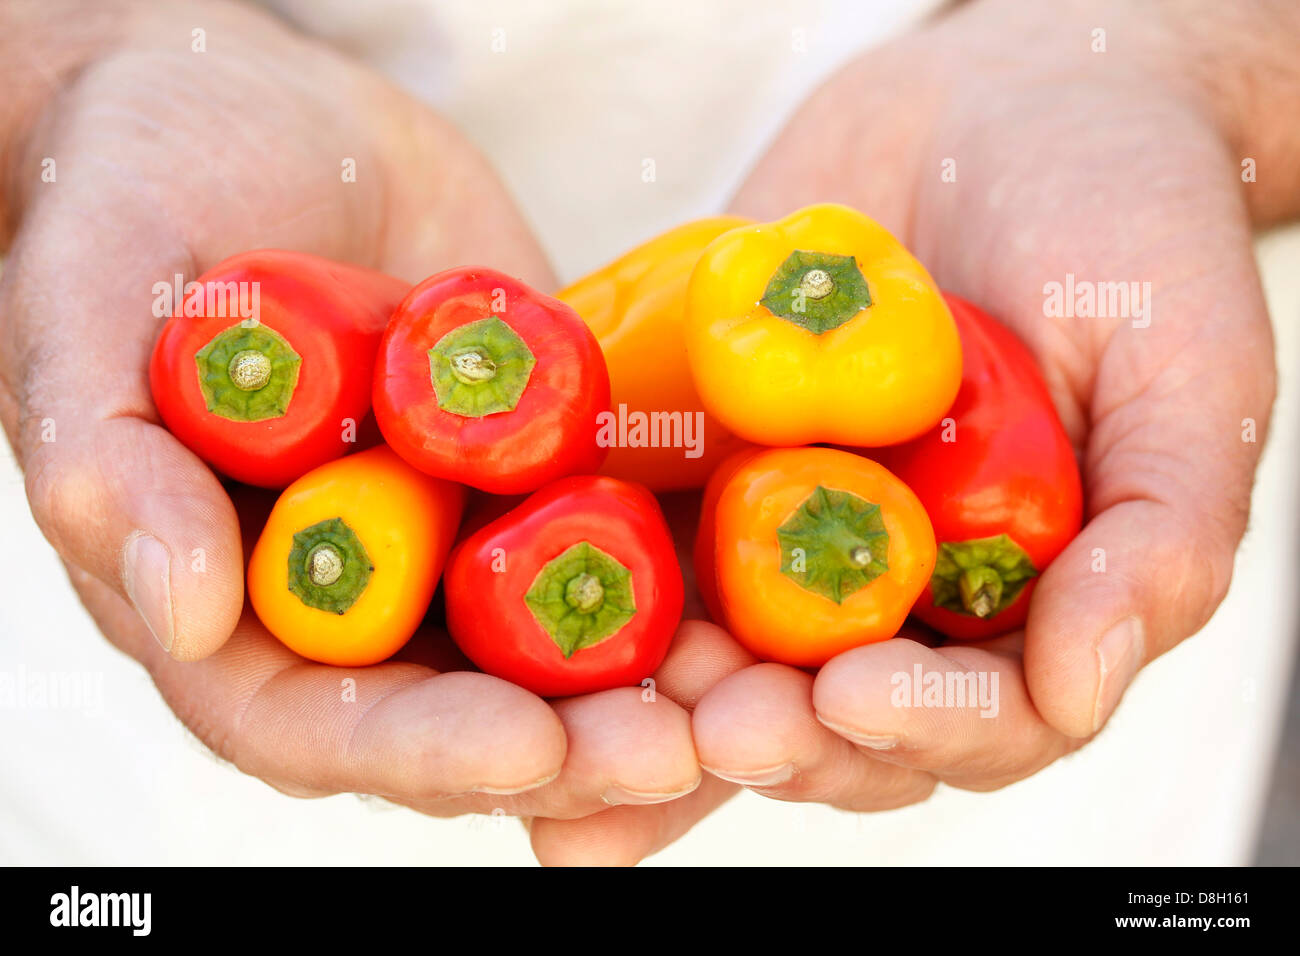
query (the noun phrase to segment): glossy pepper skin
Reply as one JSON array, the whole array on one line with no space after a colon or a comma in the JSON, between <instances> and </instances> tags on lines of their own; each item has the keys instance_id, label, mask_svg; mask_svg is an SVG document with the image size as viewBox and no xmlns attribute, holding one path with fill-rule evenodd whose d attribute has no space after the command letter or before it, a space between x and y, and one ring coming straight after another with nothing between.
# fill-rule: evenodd
<instances>
[{"instance_id":1,"label":"glossy pepper skin","mask_svg":"<svg viewBox=\"0 0 1300 956\"><path fill-rule=\"evenodd\" d=\"M1032 355L1010 331L971 303L952 295L946 296L964 343L965 362L962 387L944 422L922 437L904 445L867 452L904 480L921 499L933 523L940 548L935 578L913 608L914 616L951 638L981 639L1023 626L1037 577L1077 534L1081 526L1083 505L1080 475L1071 444Z\"/></svg>"},{"instance_id":2,"label":"glossy pepper skin","mask_svg":"<svg viewBox=\"0 0 1300 956\"><path fill-rule=\"evenodd\" d=\"M576 476L553 482L458 544L449 559L445 586L448 630L460 648L481 669L545 697L570 696L623 686L637 686L661 664L682 615L683 583L671 535L655 497L643 487L602 476Z\"/></svg>"},{"instance_id":3,"label":"glossy pepper skin","mask_svg":"<svg viewBox=\"0 0 1300 956\"><path fill-rule=\"evenodd\" d=\"M375 369L373 398L376 419L387 443L409 463L428 473L496 494L524 494L562 476L597 471L607 451L597 443L598 414L609 410L609 376L596 338L570 307L494 270L469 266L442 272L418 284L397 308L382 339Z\"/></svg>"},{"instance_id":4,"label":"glossy pepper skin","mask_svg":"<svg viewBox=\"0 0 1300 956\"><path fill-rule=\"evenodd\" d=\"M949 311L928 272L883 227L852 209L834 204L805 207L778 222L739 227L718 237L702 254L688 287L686 341L691 372L705 407L726 427L744 439L763 445L790 446L820 442L872 446L892 444L918 436L938 421L954 399L961 377L961 346Z\"/></svg>"},{"instance_id":5,"label":"glossy pepper skin","mask_svg":"<svg viewBox=\"0 0 1300 956\"><path fill-rule=\"evenodd\" d=\"M150 377L154 402L165 425L182 443L220 473L244 483L279 489L308 471L355 448L356 434L369 410L375 351L390 314L411 287L409 283L366 269L302 253L279 250L259 250L230 257L199 277L163 327L152 354ZM243 290L244 304L258 303L257 323L245 322L225 290Z\"/></svg>"},{"instance_id":6,"label":"glossy pepper skin","mask_svg":"<svg viewBox=\"0 0 1300 956\"><path fill-rule=\"evenodd\" d=\"M750 221L739 217L721 216L686 223L642 244L611 263L572 284L556 295L575 309L598 338L610 373L612 414L625 407L627 443L612 447L601 473L641 483L657 493L703 487L717 463L742 443L704 410L686 360L683 327L688 282L704 248L720 234ZM660 443L659 447L632 444L653 441L653 433L638 434L636 427L655 413L680 413L682 439L687 436L686 425L702 424L689 433L694 449Z\"/></svg>"},{"instance_id":7,"label":"glossy pepper skin","mask_svg":"<svg viewBox=\"0 0 1300 956\"><path fill-rule=\"evenodd\" d=\"M692 555L697 589L712 621L725 626L725 618L717 588L715 551L717 504L723 490L743 464L763 450L760 446L746 445L730 454L718 465L709 479L702 496Z\"/></svg>"},{"instance_id":8,"label":"glossy pepper skin","mask_svg":"<svg viewBox=\"0 0 1300 956\"><path fill-rule=\"evenodd\" d=\"M253 550L248 569L248 593L255 612L269 631L296 653L322 663L341 666L365 666L385 660L407 643L426 613L461 517L465 495L462 486L423 474L382 445L321 466L290 485L278 499Z\"/></svg>"},{"instance_id":9,"label":"glossy pepper skin","mask_svg":"<svg viewBox=\"0 0 1300 956\"><path fill-rule=\"evenodd\" d=\"M715 513L714 578L725 626L738 641L761 659L802 667L817 667L846 650L895 636L936 565L934 533L924 508L907 486L878 463L845 451L826 448L767 449L738 463L718 496Z\"/></svg>"}]
</instances>

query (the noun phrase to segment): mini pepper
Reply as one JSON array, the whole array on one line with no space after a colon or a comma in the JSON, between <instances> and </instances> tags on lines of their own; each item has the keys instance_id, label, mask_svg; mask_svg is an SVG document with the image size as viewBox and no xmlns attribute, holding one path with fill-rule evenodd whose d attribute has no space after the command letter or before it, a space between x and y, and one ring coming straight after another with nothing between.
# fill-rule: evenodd
<instances>
[{"instance_id":1,"label":"mini pepper","mask_svg":"<svg viewBox=\"0 0 1300 956\"><path fill-rule=\"evenodd\" d=\"M763 450L760 446L744 445L719 463L710 477L701 496L701 504L692 553L692 559L697 589L711 619L718 624L725 626L725 615L722 609L716 582L716 525L718 500L733 476L747 461Z\"/></svg>"},{"instance_id":2,"label":"mini pepper","mask_svg":"<svg viewBox=\"0 0 1300 956\"><path fill-rule=\"evenodd\" d=\"M721 235L706 248L692 275L687 296L686 341L692 375L706 409L736 435L758 444L787 446L822 442L877 447L911 439L935 424L951 404L961 381L961 348L954 322L933 280L915 258L882 226L848 207L829 204L806 207L777 222L739 227Z\"/></svg>"},{"instance_id":3,"label":"mini pepper","mask_svg":"<svg viewBox=\"0 0 1300 956\"><path fill-rule=\"evenodd\" d=\"M594 332L604 353L611 380L611 418L628 424L625 442L613 444L601 473L642 483L656 493L702 487L723 457L744 444L704 411L687 363L683 335L688 279L705 248L718 236L749 221L737 216L721 216L684 223L650 240L556 294L574 308Z\"/></svg>"},{"instance_id":4,"label":"mini pepper","mask_svg":"<svg viewBox=\"0 0 1300 956\"><path fill-rule=\"evenodd\" d=\"M558 477L596 471L608 450L598 443L598 414L609 410L610 387L607 369L596 338L571 307L497 271L475 266L444 271L421 282L397 307L380 343L374 374L373 403L378 426L388 444L409 463L426 472L496 494L525 494Z\"/></svg>"},{"instance_id":5,"label":"mini pepper","mask_svg":"<svg viewBox=\"0 0 1300 956\"><path fill-rule=\"evenodd\" d=\"M298 654L325 664L360 667L388 659L408 641L426 613L462 514L465 489L415 470L383 445L318 467L289 486L278 499L253 550L248 569L248 594L256 614L269 631Z\"/></svg>"},{"instance_id":6,"label":"mini pepper","mask_svg":"<svg viewBox=\"0 0 1300 956\"><path fill-rule=\"evenodd\" d=\"M192 283L161 331L151 358L150 377L154 402L169 431L220 473L248 484L279 489L315 467L355 449L369 411L375 351L390 315L411 284L378 272L299 252L267 249L242 253L222 261Z\"/></svg>"},{"instance_id":7,"label":"mini pepper","mask_svg":"<svg viewBox=\"0 0 1300 956\"><path fill-rule=\"evenodd\" d=\"M960 639L983 639L1024 625L1036 579L1075 536L1081 527L1083 506L1081 480L1073 448L1032 355L1011 331L969 302L947 294L964 345L965 369L957 400L942 423L915 441L870 453L912 487L931 517L939 544L935 574L913 610L913 615L947 636Z\"/></svg>"},{"instance_id":8,"label":"mini pepper","mask_svg":"<svg viewBox=\"0 0 1300 956\"><path fill-rule=\"evenodd\" d=\"M935 567L936 547L932 526L920 501L901 481L876 462L844 451L826 448L769 449L734 461L715 503L713 580L723 621L735 638L761 659L814 668L845 650L894 637ZM707 559L696 572L708 575Z\"/></svg>"},{"instance_id":9,"label":"mini pepper","mask_svg":"<svg viewBox=\"0 0 1300 956\"><path fill-rule=\"evenodd\" d=\"M504 515L474 532L457 545L448 561L445 585L448 630L461 650L483 670L546 697L589 693L621 686L637 686L661 664L680 619L683 606L683 581L671 534L654 496L645 487L602 476L573 476L549 484Z\"/></svg>"}]
</instances>

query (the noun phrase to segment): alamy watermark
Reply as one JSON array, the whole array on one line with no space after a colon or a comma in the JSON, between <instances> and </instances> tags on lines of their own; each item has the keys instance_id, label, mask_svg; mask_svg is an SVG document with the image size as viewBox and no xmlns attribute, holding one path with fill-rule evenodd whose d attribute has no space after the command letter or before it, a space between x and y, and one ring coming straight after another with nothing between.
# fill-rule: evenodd
<instances>
[{"instance_id":1,"label":"alamy watermark","mask_svg":"<svg viewBox=\"0 0 1300 956\"><path fill-rule=\"evenodd\" d=\"M72 885L68 893L57 893L51 896L50 925L54 927L113 927L130 928L134 936L148 936L151 931L151 892L103 893L82 892L80 886Z\"/></svg>"},{"instance_id":2,"label":"alamy watermark","mask_svg":"<svg viewBox=\"0 0 1300 956\"><path fill-rule=\"evenodd\" d=\"M162 281L154 283L151 290L154 296L152 312L156 318L165 318L177 315L194 318L203 317L238 318L245 327L260 325L260 283L240 281L219 282L210 280L202 283L195 281L185 282L183 274L175 274L170 282Z\"/></svg>"},{"instance_id":3,"label":"alamy watermark","mask_svg":"<svg viewBox=\"0 0 1300 956\"><path fill-rule=\"evenodd\" d=\"M1151 323L1151 282L1115 281L1097 282L1077 279L1073 273L1067 273L1064 282L1050 281L1043 285L1043 315L1052 318L1120 318L1131 319L1133 328L1147 328Z\"/></svg>"},{"instance_id":4,"label":"alamy watermark","mask_svg":"<svg viewBox=\"0 0 1300 956\"><path fill-rule=\"evenodd\" d=\"M911 672L903 671L895 672L889 680L893 688L890 699L892 706L906 708L965 708L978 709L982 718L996 718L1000 709L998 671L925 671L918 662Z\"/></svg>"},{"instance_id":5,"label":"alamy watermark","mask_svg":"<svg viewBox=\"0 0 1300 956\"><path fill-rule=\"evenodd\" d=\"M51 671L29 670L20 664L16 671L0 671L0 710L82 710L93 717L103 713L103 688L104 676L102 672Z\"/></svg>"},{"instance_id":6,"label":"alamy watermark","mask_svg":"<svg viewBox=\"0 0 1300 956\"><path fill-rule=\"evenodd\" d=\"M682 448L685 459L697 459L703 454L704 413L700 411L689 412L675 411L630 411L625 403L620 403L615 411L601 411L596 417L598 428L596 440L599 447L644 448Z\"/></svg>"}]
</instances>

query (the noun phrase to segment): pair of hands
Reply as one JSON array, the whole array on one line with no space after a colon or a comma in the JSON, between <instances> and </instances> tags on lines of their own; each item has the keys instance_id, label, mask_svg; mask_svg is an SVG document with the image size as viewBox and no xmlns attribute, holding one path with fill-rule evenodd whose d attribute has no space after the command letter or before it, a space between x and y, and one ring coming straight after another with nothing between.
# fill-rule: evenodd
<instances>
[{"instance_id":1,"label":"pair of hands","mask_svg":"<svg viewBox=\"0 0 1300 956\"><path fill-rule=\"evenodd\" d=\"M1241 158L1276 156L1277 141L1246 153L1228 119L1181 73L1182 39L1171 38L1160 8L1039 7L983 0L855 61L805 103L739 191L734 211L766 220L813 201L845 201L885 223L940 281L1009 323L1036 354L1083 463L1087 527L1042 577L1026 631L987 642L937 647L906 637L844 653L816 674L756 661L716 625L686 620L656 679L653 705L634 687L548 703L486 674L441 671L446 635L417 637L404 659L351 673L304 662L275 641L243 607L241 521L252 534L264 495L233 502L216 478L157 423L145 371L157 327L149 309L154 282L197 275L226 256L251 247L294 247L412 279L462 262L489 262L543 289L557 287L542 252L490 168L443 120L362 68L244 7L202 6L210 51L191 53L188 5L127 5L106 29L117 41L87 57L62 38L53 72L9 57L24 95L5 135L8 257L0 283L0 417L25 473L33 513L108 640L146 666L173 711L216 753L287 794L371 793L436 816L499 810L531 819L532 847L543 862L633 862L671 842L743 784L778 799L818 801L858 811L922 801L937 783L991 790L1038 771L1100 730L1139 668L1202 626L1226 592L1274 390L1272 340L1251 250L1251 225L1293 213L1295 188L1241 183ZM996 719L972 709L907 709L890 706L891 674L924 670L997 673L1001 695ZM1083 280L1150 282L1149 327L1124 318L1046 318L1043 286L1072 274ZM698 498L674 495L665 503L687 557ZM58 31L35 4L20 11L30 32ZM1106 28L1110 52L1091 52L1092 29ZM58 164L55 183L39 180L45 157ZM357 182L341 182L343 159L356 160ZM342 678L356 678L356 702L343 700ZM1243 419L1254 420L1257 441L1243 441ZM142 530L161 547L138 547Z\"/></svg>"}]
</instances>

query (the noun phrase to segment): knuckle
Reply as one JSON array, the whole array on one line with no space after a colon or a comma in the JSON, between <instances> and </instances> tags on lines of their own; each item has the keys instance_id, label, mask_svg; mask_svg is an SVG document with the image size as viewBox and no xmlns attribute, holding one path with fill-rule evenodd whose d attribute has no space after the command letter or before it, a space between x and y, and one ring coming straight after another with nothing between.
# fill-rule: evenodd
<instances>
[{"instance_id":1,"label":"knuckle","mask_svg":"<svg viewBox=\"0 0 1300 956\"><path fill-rule=\"evenodd\" d=\"M1200 629L1212 616L1228 592L1233 572L1236 543L1241 537L1240 524L1224 515L1214 516L1202 513L1192 523L1196 530L1170 535L1161 554L1151 563L1177 572L1166 577L1169 606L1175 613L1174 619L1186 622L1179 637L1186 637Z\"/></svg>"},{"instance_id":2,"label":"knuckle","mask_svg":"<svg viewBox=\"0 0 1300 956\"><path fill-rule=\"evenodd\" d=\"M67 533L75 523L80 506L88 494L93 494L94 480L52 445L37 445L28 457L25 473L25 488L31 510L36 522L51 544L62 554L66 552Z\"/></svg>"}]
</instances>

